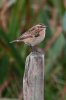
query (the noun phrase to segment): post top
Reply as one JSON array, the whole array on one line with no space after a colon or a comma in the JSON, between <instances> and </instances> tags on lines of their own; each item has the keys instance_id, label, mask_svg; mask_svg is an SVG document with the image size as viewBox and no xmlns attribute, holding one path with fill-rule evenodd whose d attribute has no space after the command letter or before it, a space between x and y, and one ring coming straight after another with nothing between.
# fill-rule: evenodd
<instances>
[{"instance_id":1,"label":"post top","mask_svg":"<svg viewBox=\"0 0 66 100\"><path fill-rule=\"evenodd\" d=\"M33 56L44 56L44 53L40 52L32 52L28 55Z\"/></svg>"}]
</instances>

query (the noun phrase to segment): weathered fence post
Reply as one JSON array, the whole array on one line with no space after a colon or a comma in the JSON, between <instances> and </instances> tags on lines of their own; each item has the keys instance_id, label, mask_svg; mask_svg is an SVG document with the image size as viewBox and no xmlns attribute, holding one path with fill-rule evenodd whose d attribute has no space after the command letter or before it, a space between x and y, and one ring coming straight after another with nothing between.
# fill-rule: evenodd
<instances>
[{"instance_id":1,"label":"weathered fence post","mask_svg":"<svg viewBox=\"0 0 66 100\"><path fill-rule=\"evenodd\" d=\"M44 100L44 54L36 52L31 52L26 59L25 70L24 76L23 79L23 92L24 100Z\"/></svg>"}]
</instances>

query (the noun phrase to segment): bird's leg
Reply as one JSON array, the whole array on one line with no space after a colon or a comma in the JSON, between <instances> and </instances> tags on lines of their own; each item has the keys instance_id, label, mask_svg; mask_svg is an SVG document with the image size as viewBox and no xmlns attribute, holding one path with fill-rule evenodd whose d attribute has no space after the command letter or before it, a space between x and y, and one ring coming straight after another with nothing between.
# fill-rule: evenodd
<instances>
[{"instance_id":1,"label":"bird's leg","mask_svg":"<svg viewBox=\"0 0 66 100\"><path fill-rule=\"evenodd\" d=\"M32 50L32 52L38 52L37 47L38 46L32 46L31 44L27 44Z\"/></svg>"},{"instance_id":2,"label":"bird's leg","mask_svg":"<svg viewBox=\"0 0 66 100\"><path fill-rule=\"evenodd\" d=\"M34 46L30 45L32 44L27 44L32 50L33 53L35 51Z\"/></svg>"},{"instance_id":3,"label":"bird's leg","mask_svg":"<svg viewBox=\"0 0 66 100\"><path fill-rule=\"evenodd\" d=\"M43 50L39 48L38 47L37 45L35 46L30 47L32 48L32 52L38 53L42 53L43 55Z\"/></svg>"},{"instance_id":4,"label":"bird's leg","mask_svg":"<svg viewBox=\"0 0 66 100\"><path fill-rule=\"evenodd\" d=\"M36 46L31 46L32 50L32 52L37 52L37 50Z\"/></svg>"}]
</instances>

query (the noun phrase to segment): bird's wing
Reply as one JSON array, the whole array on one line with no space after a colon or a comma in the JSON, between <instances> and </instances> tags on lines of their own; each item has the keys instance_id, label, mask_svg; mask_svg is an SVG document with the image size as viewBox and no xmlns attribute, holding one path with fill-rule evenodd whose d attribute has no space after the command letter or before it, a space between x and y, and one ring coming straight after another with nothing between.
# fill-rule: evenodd
<instances>
[{"instance_id":1,"label":"bird's wing","mask_svg":"<svg viewBox=\"0 0 66 100\"><path fill-rule=\"evenodd\" d=\"M15 40L10 42L11 43L21 42L25 40L24 39L34 38L39 36L39 33L35 31L37 30L33 30L31 29L29 30L23 34Z\"/></svg>"},{"instance_id":2,"label":"bird's wing","mask_svg":"<svg viewBox=\"0 0 66 100\"><path fill-rule=\"evenodd\" d=\"M28 38L32 38L34 36L32 35L28 32L26 32L23 34L18 38L16 39L18 40L22 40Z\"/></svg>"},{"instance_id":3,"label":"bird's wing","mask_svg":"<svg viewBox=\"0 0 66 100\"><path fill-rule=\"evenodd\" d=\"M39 35L39 30L38 30L34 27L32 27L32 28L27 31L33 36L36 37L40 36Z\"/></svg>"},{"instance_id":4,"label":"bird's wing","mask_svg":"<svg viewBox=\"0 0 66 100\"><path fill-rule=\"evenodd\" d=\"M38 37L39 36L39 32L36 31L34 27L31 28L26 32L23 34L18 38L16 39L21 40L28 38Z\"/></svg>"}]
</instances>

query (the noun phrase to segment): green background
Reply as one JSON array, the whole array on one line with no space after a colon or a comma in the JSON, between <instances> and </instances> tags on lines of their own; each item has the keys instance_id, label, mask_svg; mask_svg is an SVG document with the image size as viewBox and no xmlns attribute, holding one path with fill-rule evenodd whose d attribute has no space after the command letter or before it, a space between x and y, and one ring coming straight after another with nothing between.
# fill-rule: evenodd
<instances>
[{"instance_id":1,"label":"green background","mask_svg":"<svg viewBox=\"0 0 66 100\"><path fill-rule=\"evenodd\" d=\"M31 51L31 49L23 43L18 45L19 44L10 44L9 42L15 39L30 28L34 25L41 23L42 23L48 26L47 30L46 31L46 36L45 40L38 46L44 51L45 57L45 90L45 100L66 100L66 0L9 0L3 7L3 0L0 0L0 97L3 98L22 98L22 84L24 71L25 65L25 61L27 56ZM6 12L3 16L1 15L4 8L5 6L5 10L8 3L9 5L9 6ZM4 25L5 23L5 27Z\"/></svg>"}]
</instances>

